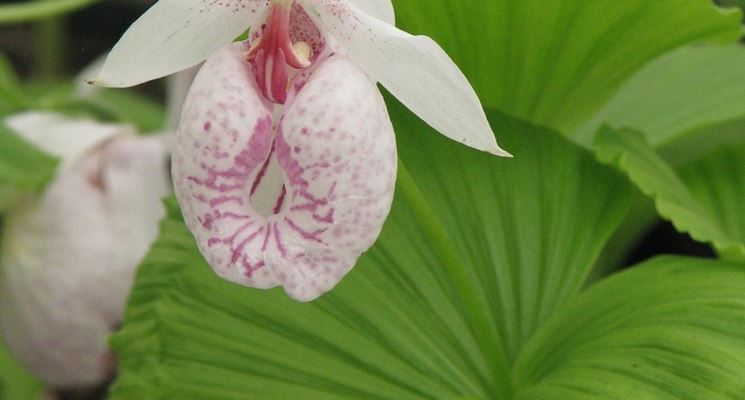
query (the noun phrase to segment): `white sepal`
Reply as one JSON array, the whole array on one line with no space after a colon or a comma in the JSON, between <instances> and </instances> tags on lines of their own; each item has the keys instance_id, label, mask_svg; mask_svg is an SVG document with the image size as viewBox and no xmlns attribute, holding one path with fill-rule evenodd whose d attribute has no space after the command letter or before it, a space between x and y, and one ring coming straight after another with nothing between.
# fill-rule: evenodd
<instances>
[{"instance_id":1,"label":"white sepal","mask_svg":"<svg viewBox=\"0 0 745 400\"><path fill-rule=\"evenodd\" d=\"M302 0L307 10L318 18L325 28L339 43L350 57L373 79L381 83L400 101L423 120L442 134L465 145L500 156L510 156L497 143L478 97L462 72L440 47L431 38L424 36L414 36L367 14L345 0Z\"/></svg>"},{"instance_id":2,"label":"white sepal","mask_svg":"<svg viewBox=\"0 0 745 400\"><path fill-rule=\"evenodd\" d=\"M391 0L349 0L350 3L366 13L391 25L395 25L395 12Z\"/></svg>"},{"instance_id":3,"label":"white sepal","mask_svg":"<svg viewBox=\"0 0 745 400\"><path fill-rule=\"evenodd\" d=\"M222 1L224 2L194 0L160 0L136 21L127 31L112 50L98 76L90 80L93 84L109 87L129 87L171 74L193 66L204 60L221 47L230 42L249 28L256 28L265 18L268 0Z\"/></svg>"}]
</instances>

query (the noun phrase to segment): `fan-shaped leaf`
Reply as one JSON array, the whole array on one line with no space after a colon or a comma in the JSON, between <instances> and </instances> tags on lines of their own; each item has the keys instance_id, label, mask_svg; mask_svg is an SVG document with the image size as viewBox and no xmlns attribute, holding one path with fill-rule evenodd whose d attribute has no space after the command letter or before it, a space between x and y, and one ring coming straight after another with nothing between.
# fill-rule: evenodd
<instances>
[{"instance_id":1,"label":"fan-shaped leaf","mask_svg":"<svg viewBox=\"0 0 745 400\"><path fill-rule=\"evenodd\" d=\"M740 243L745 243L745 189L745 144L736 146L720 147L696 161L686 164L678 169L683 180L696 199L710 208L716 217L716 221L721 225L728 236ZM737 257L734 253L731 257Z\"/></svg>"},{"instance_id":2,"label":"fan-shaped leaf","mask_svg":"<svg viewBox=\"0 0 745 400\"><path fill-rule=\"evenodd\" d=\"M424 3L418 0L394 0L398 22L410 32L427 34L435 38L464 70L484 102L509 113L569 134L594 114L612 96L620 85L648 62L674 49L690 43L709 41L732 43L742 35L739 11L717 9L710 0L604 0L582 1L552 0L505 0L471 1L429 0Z\"/></svg>"},{"instance_id":3,"label":"fan-shaped leaf","mask_svg":"<svg viewBox=\"0 0 745 400\"><path fill-rule=\"evenodd\" d=\"M642 134L634 131L617 131L606 126L601 129L596 138L595 146L599 159L615 165L627 174L632 182L643 192L654 199L659 214L672 222L679 231L688 233L696 240L710 243L725 257L737 260L745 260L745 243L742 238L737 222L730 222L723 220L728 215L722 215L714 208L718 202L715 192L711 192L713 196L705 196L706 189L699 190L699 198L694 195L673 168L654 151L645 140ZM742 167L730 171L725 168L718 171L726 175L717 179L725 179L723 185L727 185L726 178L740 182L739 187L745 179ZM738 199L731 198L736 204Z\"/></svg>"},{"instance_id":4,"label":"fan-shaped leaf","mask_svg":"<svg viewBox=\"0 0 745 400\"><path fill-rule=\"evenodd\" d=\"M683 48L664 56L648 65L631 78L591 121L572 136L580 142L590 143L599 126L604 123L617 128L629 127L644 133L649 143L656 148L674 146L676 141L694 140L703 133L712 133L708 127L745 119L745 47L739 44L725 46L695 46ZM694 148L689 146L685 155L694 158L709 146L698 146ZM713 142L714 135L708 134L699 141Z\"/></svg>"},{"instance_id":5,"label":"fan-shaped leaf","mask_svg":"<svg viewBox=\"0 0 745 400\"><path fill-rule=\"evenodd\" d=\"M590 400L659 400L742 399L745 394L745 291L745 265L674 257L662 257L618 274L595 286L559 310L526 346L515 367L515 378L518 389L517 400Z\"/></svg>"},{"instance_id":6,"label":"fan-shaped leaf","mask_svg":"<svg viewBox=\"0 0 745 400\"><path fill-rule=\"evenodd\" d=\"M578 292L604 243L623 217L629 202L629 189L620 175L596 162L589 154L551 132L494 114L491 120L518 157L510 161L473 151L439 136L409 114L395 108L402 165L394 207L380 240L336 289L311 305L292 302L279 290L264 292L232 285L214 276L199 254L174 201L168 201L169 215L162 225L162 235L140 269L126 315L124 328L113 340L121 361L121 373L113 399L159 399L164 398L236 399L250 397L278 399L408 399L501 398L509 393L509 366L518 349L554 309Z\"/></svg>"}]
</instances>

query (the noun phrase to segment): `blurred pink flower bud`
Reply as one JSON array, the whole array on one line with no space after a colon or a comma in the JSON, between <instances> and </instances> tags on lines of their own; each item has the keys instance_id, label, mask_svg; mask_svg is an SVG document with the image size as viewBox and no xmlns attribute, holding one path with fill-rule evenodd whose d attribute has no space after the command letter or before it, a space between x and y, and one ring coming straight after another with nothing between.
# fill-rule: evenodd
<instances>
[{"instance_id":1,"label":"blurred pink flower bud","mask_svg":"<svg viewBox=\"0 0 745 400\"><path fill-rule=\"evenodd\" d=\"M73 119L46 113L29 113L9 118L6 122L18 134L50 153L63 158L56 177L39 198L29 198L9 209L4 221L2 240L0 288L0 329L11 351L28 369L54 388L95 385L112 373L113 357L107 346L108 335L120 323L135 269L156 237L158 223L164 213L160 199L168 193L167 150L165 137L138 137L127 127Z\"/></svg>"}]
</instances>

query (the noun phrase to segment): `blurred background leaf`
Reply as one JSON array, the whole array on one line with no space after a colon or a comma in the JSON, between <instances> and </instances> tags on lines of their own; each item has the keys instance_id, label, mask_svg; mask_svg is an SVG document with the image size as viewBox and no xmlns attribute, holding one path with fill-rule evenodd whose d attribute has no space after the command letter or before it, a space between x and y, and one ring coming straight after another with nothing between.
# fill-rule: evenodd
<instances>
[{"instance_id":1,"label":"blurred background leaf","mask_svg":"<svg viewBox=\"0 0 745 400\"><path fill-rule=\"evenodd\" d=\"M114 121L122 123L128 123L134 125L141 133L151 133L166 130L166 114L165 107L160 103L147 97L141 96L133 92L120 90L108 89L104 89L95 92L89 97L84 100L106 110Z\"/></svg>"},{"instance_id":2,"label":"blurred background leaf","mask_svg":"<svg viewBox=\"0 0 745 400\"><path fill-rule=\"evenodd\" d=\"M95 88L84 83L82 78L89 78L92 72L87 68L100 62L101 56L107 52L132 21L152 4L154 0L107 1L91 0L54 0L8 1L0 0L0 102L0 117L27 110L44 110L75 116L85 116L108 122L117 122L134 125L141 132L148 133L165 130L162 84L158 82L127 90L110 90ZM21 79L16 78L16 70ZM82 75L70 79L75 74Z\"/></svg>"},{"instance_id":3,"label":"blurred background leaf","mask_svg":"<svg viewBox=\"0 0 745 400\"><path fill-rule=\"evenodd\" d=\"M25 194L33 194L41 192L55 175L59 160L34 146L17 135L2 123L0 123L0 211L4 209Z\"/></svg>"},{"instance_id":4,"label":"blurred background leaf","mask_svg":"<svg viewBox=\"0 0 745 400\"><path fill-rule=\"evenodd\" d=\"M24 96L21 92L21 87L13 67L7 59L0 54L0 118L20 109L24 106L25 102Z\"/></svg>"},{"instance_id":5,"label":"blurred background leaf","mask_svg":"<svg viewBox=\"0 0 745 400\"><path fill-rule=\"evenodd\" d=\"M150 133L161 132L166 129L166 111L163 105L155 101L127 90L101 89L84 95L74 92L56 93L50 92L38 99L38 109L43 109L72 116L85 116L103 122L109 122L132 125L141 133Z\"/></svg>"},{"instance_id":6,"label":"blurred background leaf","mask_svg":"<svg viewBox=\"0 0 745 400\"><path fill-rule=\"evenodd\" d=\"M723 7L738 7L741 9L745 9L745 0L715 0L715 2L719 5Z\"/></svg>"},{"instance_id":7,"label":"blurred background leaf","mask_svg":"<svg viewBox=\"0 0 745 400\"><path fill-rule=\"evenodd\" d=\"M0 400L40 400L42 393L42 384L22 368L12 357L5 346L0 343Z\"/></svg>"},{"instance_id":8,"label":"blurred background leaf","mask_svg":"<svg viewBox=\"0 0 745 400\"><path fill-rule=\"evenodd\" d=\"M12 112L20 112L24 110L43 110L75 117L86 117L99 121L133 125L140 133L151 133L166 130L166 114L165 107L156 101L140 95L132 91L108 89L97 89L81 94L80 88L72 83L48 82L30 82L19 86L15 91L24 91L24 103L16 107Z\"/></svg>"},{"instance_id":9,"label":"blurred background leaf","mask_svg":"<svg viewBox=\"0 0 745 400\"><path fill-rule=\"evenodd\" d=\"M10 24L45 19L64 14L90 5L99 0L41 0L23 1L17 0L12 3L0 5L0 24Z\"/></svg>"}]
</instances>

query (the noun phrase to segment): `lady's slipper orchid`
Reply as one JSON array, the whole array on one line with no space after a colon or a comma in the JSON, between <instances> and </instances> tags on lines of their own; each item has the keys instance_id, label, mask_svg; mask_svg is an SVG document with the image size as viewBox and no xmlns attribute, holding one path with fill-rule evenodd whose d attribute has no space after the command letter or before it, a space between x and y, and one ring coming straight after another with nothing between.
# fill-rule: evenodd
<instances>
[{"instance_id":1,"label":"lady's slipper orchid","mask_svg":"<svg viewBox=\"0 0 745 400\"><path fill-rule=\"evenodd\" d=\"M129 127L70 118L48 113L26 113L9 118L5 123L21 136L62 160L54 180L40 197L26 199L10 208L4 220L0 280L0 329L12 353L40 378L53 387L83 387L100 383L112 372L113 360L107 345L108 334L120 323L136 267L156 237L158 223L164 213L160 199L168 193L167 144L164 136L137 137Z\"/></svg>"},{"instance_id":2,"label":"lady's slipper orchid","mask_svg":"<svg viewBox=\"0 0 745 400\"><path fill-rule=\"evenodd\" d=\"M334 287L377 238L391 206L397 164L393 130L383 101L374 82L380 82L399 100L441 133L472 147L498 155L509 155L499 148L477 97L462 73L435 42L425 36L413 36L395 28L392 4L387 0L234 0L230 1L160 0L128 30L109 56L94 84L123 88L166 75L208 59L196 79L184 106L173 162L174 184L186 221L208 262L220 275L232 281L262 289L281 285L295 299L309 302ZM250 41L224 46L249 28Z\"/></svg>"}]
</instances>

